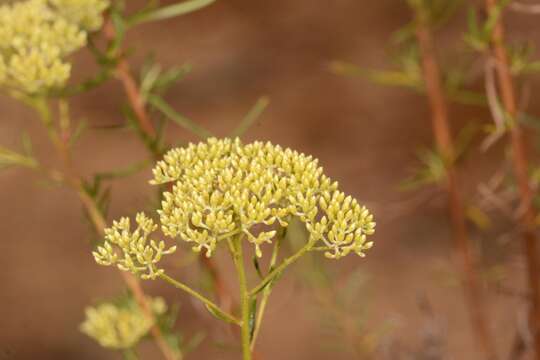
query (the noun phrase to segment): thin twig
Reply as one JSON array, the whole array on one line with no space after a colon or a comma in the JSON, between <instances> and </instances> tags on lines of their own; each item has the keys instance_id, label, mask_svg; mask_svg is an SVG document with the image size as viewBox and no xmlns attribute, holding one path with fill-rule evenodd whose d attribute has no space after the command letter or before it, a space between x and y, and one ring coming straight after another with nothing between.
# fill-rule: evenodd
<instances>
[{"instance_id":1,"label":"thin twig","mask_svg":"<svg viewBox=\"0 0 540 360\"><path fill-rule=\"evenodd\" d=\"M457 172L454 165L455 159L455 152L449 124L447 105L443 89L439 67L436 59L432 36L427 24L423 11L419 9L417 13L417 22L416 35L420 48L425 85L432 112L432 120L433 130L437 146L445 161L447 180L447 188L449 199L449 208L455 245L461 264L461 275L467 304L473 328L478 344L486 359L496 359L494 344L488 326L484 308L484 304L477 271L477 262L466 229L466 218L458 180Z\"/></svg>"},{"instance_id":2,"label":"thin twig","mask_svg":"<svg viewBox=\"0 0 540 360\"><path fill-rule=\"evenodd\" d=\"M502 102L507 115L512 121L509 140L512 151L512 159L515 177L518 184L522 212L519 218L519 222L523 238L523 248L526 257L530 298L529 323L534 345L535 359L540 360L540 262L537 254L538 249L535 225L536 212L533 206L533 193L529 183L528 170L529 166L526 147L521 127L517 120L518 113L515 90L509 66L508 54L504 42L504 27L499 17L491 35L492 50L497 66L498 84L501 91ZM486 0L486 9L489 14L497 7L497 0Z\"/></svg>"}]
</instances>

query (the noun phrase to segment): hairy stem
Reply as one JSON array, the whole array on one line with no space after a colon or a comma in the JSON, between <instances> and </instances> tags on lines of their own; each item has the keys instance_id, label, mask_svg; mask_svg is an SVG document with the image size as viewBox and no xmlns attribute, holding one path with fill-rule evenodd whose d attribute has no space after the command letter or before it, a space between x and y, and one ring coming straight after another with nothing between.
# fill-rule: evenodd
<instances>
[{"instance_id":1,"label":"hairy stem","mask_svg":"<svg viewBox=\"0 0 540 360\"><path fill-rule=\"evenodd\" d=\"M436 59L432 36L426 20L426 15L422 9L417 9L416 36L420 48L424 82L432 113L432 123L434 136L439 153L445 161L449 210L455 246L461 265L461 274L466 301L477 342L486 359L492 360L496 358L494 344L489 329L486 317L484 303L477 270L477 262L467 233L465 212L458 179L458 175L454 165L455 161L455 152L448 117L448 112L438 63Z\"/></svg>"},{"instance_id":2,"label":"hairy stem","mask_svg":"<svg viewBox=\"0 0 540 360\"><path fill-rule=\"evenodd\" d=\"M501 92L502 102L507 115L512 121L509 140L512 151L512 158L514 173L518 186L522 211L519 220L523 241L523 248L526 257L530 298L529 325L533 339L535 355L535 359L540 360L540 262L538 256L537 238L535 232L535 219L537 215L533 205L533 193L529 182L528 171L529 167L525 142L521 126L517 120L518 115L515 90L509 67L508 54L504 42L504 27L499 18L493 29L491 36L492 44L492 50L496 63L496 70L499 88ZM486 8L489 14L497 7L497 0L486 0Z\"/></svg>"}]
</instances>

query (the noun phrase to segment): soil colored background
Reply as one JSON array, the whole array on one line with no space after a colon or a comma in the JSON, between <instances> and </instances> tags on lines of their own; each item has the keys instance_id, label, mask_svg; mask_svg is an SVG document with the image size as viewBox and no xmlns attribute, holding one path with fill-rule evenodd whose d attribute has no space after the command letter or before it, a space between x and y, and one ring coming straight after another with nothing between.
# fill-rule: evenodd
<instances>
[{"instance_id":1,"label":"soil colored background","mask_svg":"<svg viewBox=\"0 0 540 360\"><path fill-rule=\"evenodd\" d=\"M477 358L460 287L455 286L451 240L443 195L432 190L404 193L397 190L399 182L410 174L418 148L432 146L429 110L423 96L399 89L384 88L360 78L347 78L334 75L328 69L328 61L342 59L368 67L384 68L391 66L387 56L392 32L410 20L410 12L402 1L317 0L280 0L268 1L222 0L204 10L178 19L143 26L129 34L129 44L137 48L135 66L140 65L145 54L152 51L164 66L191 63L195 69L166 96L173 107L221 136L226 136L261 94L270 96L271 104L255 127L248 132L245 140L268 140L317 156L330 176L341 181L342 187L372 209L377 219L376 245L364 260L353 256L338 262L323 262L338 274L334 286L339 287L346 275L359 270L369 279L359 292L351 316L368 308L365 332L372 333L389 324L389 331L379 339L381 350L374 359L432 359L429 349L441 347L446 359L472 360ZM89 252L89 227L83 220L77 198L69 191L43 184L35 174L11 168L0 175L0 265L0 359L116 359L120 356L102 349L77 330L85 306L99 298L113 296L123 287L116 271L96 266ZM347 340L323 326L312 304L314 296L290 270L272 297L257 349L263 359L358 359ZM144 283L147 291L181 303L178 326L188 339L199 330L206 334L205 340L186 359L239 359L233 335L189 299L158 282ZM90 129L76 149L76 165L86 173L124 166L147 155L131 131ZM5 97L0 97L0 144L17 147L21 133L28 130L42 159L51 165L57 160L34 113ZM123 120L119 109L125 101L120 86L114 82L74 99L74 114L97 126L120 124ZM523 279L523 266L514 237L501 246L498 235L510 227L503 222L487 234L473 233L489 264L502 264L510 284L518 289ZM506 355L518 326L522 326L526 308L515 298L491 292L489 298L490 321L500 351ZM114 184L111 219L146 205L151 189L147 186L150 170ZM466 177L467 198L474 197L477 181L484 180L496 168L504 150L498 146L485 155L475 148L472 155L461 165ZM538 43L537 16L512 15L508 20L513 35ZM458 19L437 35L441 55L454 51L465 22ZM484 109L453 106L451 112L454 129L469 121L488 122L489 114ZM84 53L75 60L75 78L81 78L94 67ZM167 137L172 141L197 140L182 129L171 126ZM227 257L218 256L230 285L235 288ZM179 268L178 277L193 281L196 268ZM159 358L152 346L142 346L147 359ZM533 101L539 78L529 79Z\"/></svg>"}]
</instances>

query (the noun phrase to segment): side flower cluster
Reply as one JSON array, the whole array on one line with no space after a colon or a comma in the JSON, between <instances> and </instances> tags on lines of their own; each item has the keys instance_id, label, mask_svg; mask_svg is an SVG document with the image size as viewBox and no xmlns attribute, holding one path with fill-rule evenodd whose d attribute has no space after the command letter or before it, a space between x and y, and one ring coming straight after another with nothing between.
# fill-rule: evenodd
<instances>
[{"instance_id":1,"label":"side flower cluster","mask_svg":"<svg viewBox=\"0 0 540 360\"><path fill-rule=\"evenodd\" d=\"M153 318L146 316L137 304L132 298L123 303L119 304L109 302L85 309L86 320L81 324L80 329L83 333L94 339L103 347L114 349L129 349L136 345L149 331L154 324ZM159 316L166 312L167 306L162 298L157 297L149 300L149 304L154 315Z\"/></svg>"},{"instance_id":2,"label":"side flower cluster","mask_svg":"<svg viewBox=\"0 0 540 360\"><path fill-rule=\"evenodd\" d=\"M156 241L148 238L150 234L157 229L157 225L150 219L140 212L136 217L137 228L131 232L129 218L122 218L118 221L113 222L113 226L105 230L105 241L103 245L98 247L93 253L95 259L98 264L107 266L112 265L116 265L121 271L128 271L139 276L144 279L154 279L165 271L157 267L157 264L161 259L163 255L171 254L176 251L176 246L166 249L164 241ZM114 246L122 251L120 254L112 247Z\"/></svg>"},{"instance_id":3,"label":"side flower cluster","mask_svg":"<svg viewBox=\"0 0 540 360\"><path fill-rule=\"evenodd\" d=\"M98 29L102 22L102 12L108 5L108 0L28 0L0 6L0 87L4 87L14 92L29 95L35 95L46 91L50 89L64 86L71 73L71 65L64 59L70 54L86 45L87 32Z\"/></svg>"},{"instance_id":4,"label":"side flower cluster","mask_svg":"<svg viewBox=\"0 0 540 360\"><path fill-rule=\"evenodd\" d=\"M369 211L355 200L338 189L338 184L325 175L317 159L270 143L256 142L244 145L239 139L212 139L169 151L153 170L154 178L152 184L172 183L172 189L163 193L163 200L158 213L164 235L191 243L195 252L205 251L207 256L211 256L219 244L234 236L241 236L254 246L255 254L262 257L262 244L271 243L276 233L275 226L287 227L292 217L301 219L309 233L308 246L325 250L325 256L336 260L352 252L361 256L373 245L366 237L374 233L375 223ZM105 265L120 263L122 268L137 273L140 265L132 265L134 259L146 259L141 247L131 245L134 241L129 239L141 237L139 229L130 235L127 219L123 219L107 231L106 241L94 254L98 262ZM113 249L114 244L120 247L124 255L119 257ZM157 271L150 267L151 271L147 276Z\"/></svg>"}]
</instances>

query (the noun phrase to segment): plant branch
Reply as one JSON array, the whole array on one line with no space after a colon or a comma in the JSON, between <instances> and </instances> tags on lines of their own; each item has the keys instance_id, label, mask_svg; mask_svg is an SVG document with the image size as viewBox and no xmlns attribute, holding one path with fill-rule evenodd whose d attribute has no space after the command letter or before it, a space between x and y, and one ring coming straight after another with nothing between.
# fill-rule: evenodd
<instances>
[{"instance_id":1,"label":"plant branch","mask_svg":"<svg viewBox=\"0 0 540 360\"><path fill-rule=\"evenodd\" d=\"M232 241L229 241L238 278L240 294L241 324L241 339L243 360L252 360L252 351L250 345L250 339L251 335L250 326L250 308L251 296L248 289L244 263L242 243L242 235L238 235L233 238Z\"/></svg>"},{"instance_id":2,"label":"plant branch","mask_svg":"<svg viewBox=\"0 0 540 360\"><path fill-rule=\"evenodd\" d=\"M107 223L95 201L88 193L83 185L83 181L77 173L72 163L69 145L69 129L64 129L66 132L66 136L60 137L57 130L54 126L46 100L41 100L34 103L34 106L40 115L43 122L48 132L50 138L64 164L64 173L63 182L75 191L88 215L97 233L104 237L104 230L107 226ZM121 272L122 278L127 285L144 314L155 323L155 320L145 294L137 279L132 275L125 272ZM151 329L151 333L155 339L159 349L167 360L178 360L179 358L168 345L161 332L158 326L154 325Z\"/></svg>"},{"instance_id":3,"label":"plant branch","mask_svg":"<svg viewBox=\"0 0 540 360\"><path fill-rule=\"evenodd\" d=\"M498 83L501 93L502 104L507 115L512 121L509 140L512 151L512 161L519 192L522 212L518 220L520 225L523 239L523 248L526 257L530 298L529 323L531 333L534 340L535 359L540 359L540 261L538 257L538 248L535 227L536 212L533 206L533 192L530 186L528 174L529 166L526 147L522 129L517 120L518 113L515 90L512 76L510 71L508 54L504 42L504 27L499 16L491 34L492 53L495 59ZM486 0L486 9L489 14L497 7L497 0Z\"/></svg>"},{"instance_id":4,"label":"plant branch","mask_svg":"<svg viewBox=\"0 0 540 360\"><path fill-rule=\"evenodd\" d=\"M198 292L194 290L188 286L172 278L165 274L162 274L158 276L173 286L185 292L199 300L205 304L208 308L221 317L231 323L234 323L240 325L240 320L228 313L224 311L216 304Z\"/></svg>"},{"instance_id":5,"label":"plant branch","mask_svg":"<svg viewBox=\"0 0 540 360\"><path fill-rule=\"evenodd\" d=\"M466 230L466 217L460 191L457 172L455 168L455 152L448 117L448 111L443 89L440 70L436 58L431 31L426 20L426 15L422 9L416 9L416 36L420 49L424 81L432 113L432 123L434 136L439 153L443 156L446 170L447 190L449 199L448 203L455 245L461 264L461 276L467 304L474 332L481 350L487 360L496 359L494 344L487 323L477 269L477 262Z\"/></svg>"},{"instance_id":6,"label":"plant branch","mask_svg":"<svg viewBox=\"0 0 540 360\"><path fill-rule=\"evenodd\" d=\"M282 261L280 265L273 269L270 273L265 276L257 286L250 291L250 296L253 296L257 294L267 286L272 281L281 274L284 269L298 260L302 256L313 248L314 244L314 241L309 241L308 243L294 254Z\"/></svg>"},{"instance_id":7,"label":"plant branch","mask_svg":"<svg viewBox=\"0 0 540 360\"><path fill-rule=\"evenodd\" d=\"M266 308L271 291L272 286L266 286L262 292L262 297L260 301L259 309L257 314L253 336L251 340L251 350L253 351L255 347L256 342L260 329ZM274 269L276 263L280 248L281 242L284 238L286 233L286 228L282 228L282 233L277 239L276 237L275 243L271 257L269 267L269 273Z\"/></svg>"}]
</instances>

